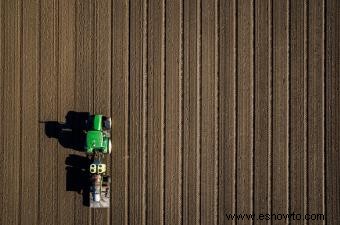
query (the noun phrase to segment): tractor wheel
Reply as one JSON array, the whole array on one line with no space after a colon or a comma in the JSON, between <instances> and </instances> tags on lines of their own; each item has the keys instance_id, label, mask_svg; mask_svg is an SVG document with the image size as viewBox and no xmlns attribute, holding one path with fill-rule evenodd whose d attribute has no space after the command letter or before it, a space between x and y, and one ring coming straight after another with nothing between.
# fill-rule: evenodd
<instances>
[{"instance_id":1,"label":"tractor wheel","mask_svg":"<svg viewBox=\"0 0 340 225\"><path fill-rule=\"evenodd\" d=\"M111 140L109 140L108 149L108 153L111 154L112 148L112 144Z\"/></svg>"},{"instance_id":2,"label":"tractor wheel","mask_svg":"<svg viewBox=\"0 0 340 225\"><path fill-rule=\"evenodd\" d=\"M112 122L110 117L106 118L105 119L103 122L103 126L105 128L103 129L110 130L112 126Z\"/></svg>"}]
</instances>

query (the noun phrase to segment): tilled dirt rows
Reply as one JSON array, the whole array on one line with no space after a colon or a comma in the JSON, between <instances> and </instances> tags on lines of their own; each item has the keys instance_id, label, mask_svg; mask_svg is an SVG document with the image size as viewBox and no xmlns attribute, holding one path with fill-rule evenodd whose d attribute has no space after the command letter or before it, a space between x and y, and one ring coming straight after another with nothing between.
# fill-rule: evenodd
<instances>
[{"instance_id":1,"label":"tilled dirt rows","mask_svg":"<svg viewBox=\"0 0 340 225\"><path fill-rule=\"evenodd\" d=\"M0 175L0 225L22 224L26 225L109 225L136 225L181 224L185 225L250 224L261 225L269 221L233 220L227 218L226 214L273 213L326 214L326 221L314 220L308 224L340 224L340 149L339 0L292 1L180 0L0 0ZM113 145L112 154L107 160L108 169L112 178L111 197L111 209L89 209L85 184L87 158L74 137L58 133L58 127L73 115L77 119L84 112L112 116L113 126L111 137ZM272 220L271 224L288 224L283 220ZM290 224L307 224L303 221L290 221Z\"/></svg>"},{"instance_id":2,"label":"tilled dirt rows","mask_svg":"<svg viewBox=\"0 0 340 225\"><path fill-rule=\"evenodd\" d=\"M49 138L46 133L46 122L65 122L65 117L69 111L98 113L108 115L112 115L111 94L111 1L1 1L1 99L1 135L3 131L6 136L0 137L3 163L1 167L6 184L2 185L1 192L3 197L1 224L110 224L110 208L98 210L86 207L81 184L77 183L82 175L79 171L75 171L75 160L81 161L84 156L83 152L64 146L58 138ZM118 90L124 93L124 85ZM107 161L110 169L111 158ZM120 195L124 195L124 190L120 190Z\"/></svg>"}]
</instances>

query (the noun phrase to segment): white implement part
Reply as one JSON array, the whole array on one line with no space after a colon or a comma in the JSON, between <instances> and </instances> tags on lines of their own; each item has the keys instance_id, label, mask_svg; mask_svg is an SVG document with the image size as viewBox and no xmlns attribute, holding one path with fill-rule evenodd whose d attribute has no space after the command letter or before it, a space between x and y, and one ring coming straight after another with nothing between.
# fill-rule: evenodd
<instances>
[{"instance_id":1,"label":"white implement part","mask_svg":"<svg viewBox=\"0 0 340 225\"><path fill-rule=\"evenodd\" d=\"M94 201L96 202L100 202L101 198L101 194L99 193L95 193L94 196Z\"/></svg>"}]
</instances>

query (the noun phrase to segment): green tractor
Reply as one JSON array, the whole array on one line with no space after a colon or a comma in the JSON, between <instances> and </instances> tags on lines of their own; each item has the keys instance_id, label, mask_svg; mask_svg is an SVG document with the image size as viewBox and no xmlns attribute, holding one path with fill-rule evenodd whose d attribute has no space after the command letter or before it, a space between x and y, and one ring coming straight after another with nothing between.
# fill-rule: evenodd
<instances>
[{"instance_id":1,"label":"green tractor","mask_svg":"<svg viewBox=\"0 0 340 225\"><path fill-rule=\"evenodd\" d=\"M104 115L91 115L93 116L89 116L89 118L87 121L86 127L87 127L86 133L85 148L87 154L101 153L105 154L109 154L111 153L112 145L110 138L111 122L111 118L103 116Z\"/></svg>"},{"instance_id":2,"label":"green tractor","mask_svg":"<svg viewBox=\"0 0 340 225\"><path fill-rule=\"evenodd\" d=\"M86 122L86 130L85 147L86 153L92 157L92 162L89 169L91 186L90 187L90 207L97 208L104 208L109 207L110 199L110 177L106 173L106 166L103 160L105 154L110 154L111 152L112 146L110 138L111 122L111 118L106 117L102 115L93 115L89 116Z\"/></svg>"}]
</instances>

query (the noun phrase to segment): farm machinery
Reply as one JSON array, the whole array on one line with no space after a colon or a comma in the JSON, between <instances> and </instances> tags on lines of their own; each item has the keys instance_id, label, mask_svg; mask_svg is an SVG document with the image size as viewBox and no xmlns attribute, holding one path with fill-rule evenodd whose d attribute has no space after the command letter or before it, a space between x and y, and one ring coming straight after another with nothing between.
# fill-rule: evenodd
<instances>
[{"instance_id":1,"label":"farm machinery","mask_svg":"<svg viewBox=\"0 0 340 225\"><path fill-rule=\"evenodd\" d=\"M112 146L110 138L111 122L111 118L106 117L102 115L89 115L86 121L85 132L85 146L84 146L86 153L91 159L91 163L89 167L90 179L90 207L98 208L105 207L109 207L110 201L110 183L111 181L110 176L106 175L107 170L106 165L104 162L106 155L111 153Z\"/></svg>"}]
</instances>

